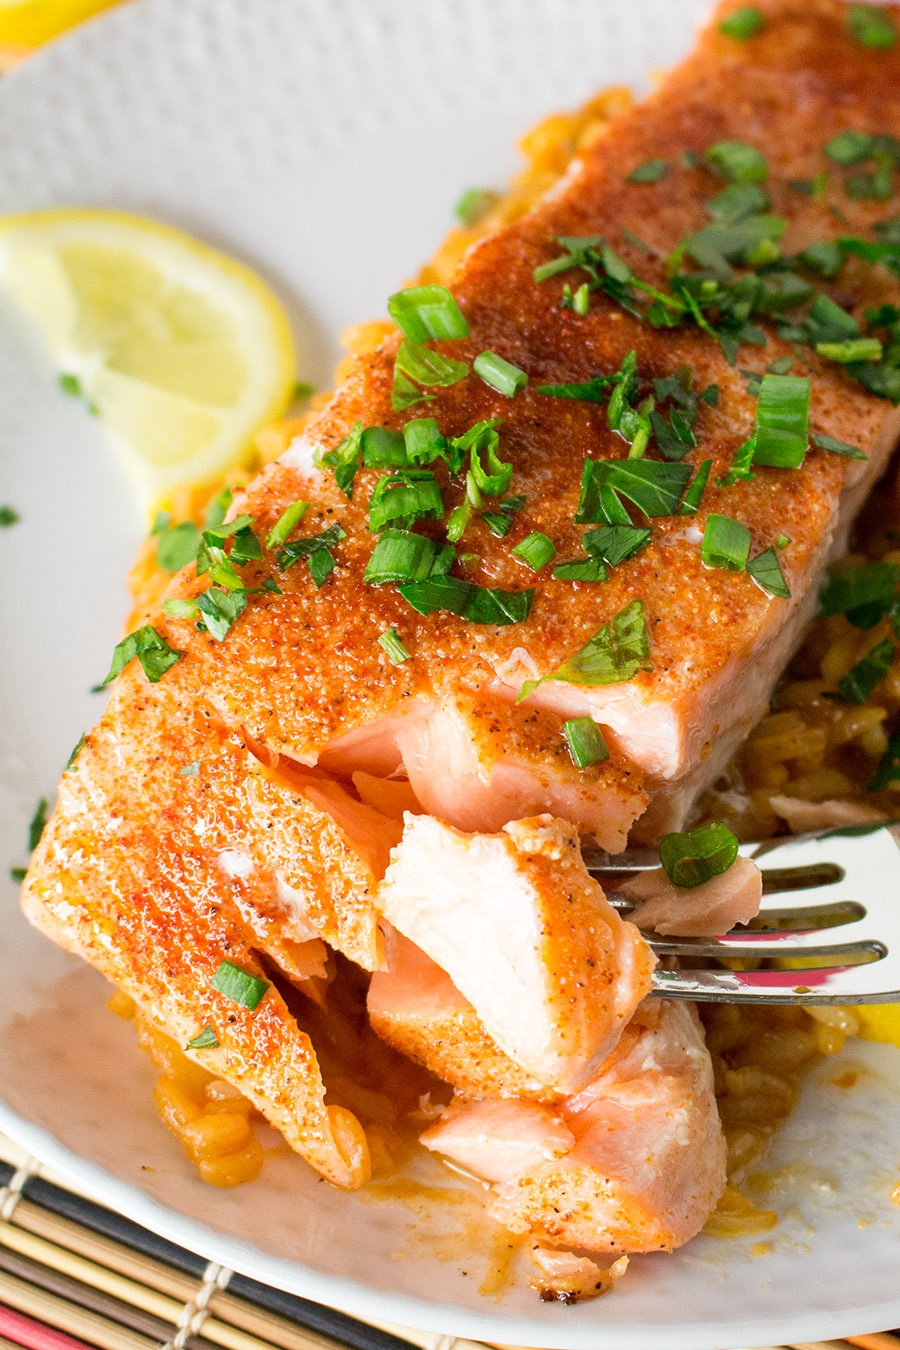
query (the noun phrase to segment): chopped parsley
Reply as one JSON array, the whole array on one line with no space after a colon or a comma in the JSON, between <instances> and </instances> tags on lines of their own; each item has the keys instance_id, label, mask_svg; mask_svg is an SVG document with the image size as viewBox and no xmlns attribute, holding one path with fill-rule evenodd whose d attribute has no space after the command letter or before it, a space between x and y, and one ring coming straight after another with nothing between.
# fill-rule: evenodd
<instances>
[{"instance_id":1,"label":"chopped parsley","mask_svg":"<svg viewBox=\"0 0 900 1350\"><path fill-rule=\"evenodd\" d=\"M719 31L724 35L739 41L744 41L757 35L763 30L764 22L762 14L756 6L745 5L737 8L718 22Z\"/></svg>"},{"instance_id":2,"label":"chopped parsley","mask_svg":"<svg viewBox=\"0 0 900 1350\"><path fill-rule=\"evenodd\" d=\"M874 645L838 682L838 689L847 701L859 704L865 703L874 690L886 677L891 667L897 649L889 639L885 638Z\"/></svg>"},{"instance_id":3,"label":"chopped parsley","mask_svg":"<svg viewBox=\"0 0 900 1350\"><path fill-rule=\"evenodd\" d=\"M19 514L14 508L6 504L0 505L0 528L8 528L19 522L20 518Z\"/></svg>"},{"instance_id":4,"label":"chopped parsley","mask_svg":"<svg viewBox=\"0 0 900 1350\"><path fill-rule=\"evenodd\" d=\"M172 649L156 630L148 624L130 633L116 645L109 671L99 687L103 687L115 679L133 659L137 658L149 682L157 683L168 670L182 657L183 653Z\"/></svg>"},{"instance_id":5,"label":"chopped parsley","mask_svg":"<svg viewBox=\"0 0 900 1350\"><path fill-rule=\"evenodd\" d=\"M657 183L665 175L669 168L669 162L661 158L650 158L635 167L629 174L626 181L638 184L650 184Z\"/></svg>"},{"instance_id":6,"label":"chopped parsley","mask_svg":"<svg viewBox=\"0 0 900 1350\"><path fill-rule=\"evenodd\" d=\"M651 670L649 639L643 601L633 600L601 627L582 648L565 661L554 671L524 684L520 693L520 699L528 696L538 685L550 680L583 685L606 685L625 682L633 678L641 670Z\"/></svg>"}]
</instances>

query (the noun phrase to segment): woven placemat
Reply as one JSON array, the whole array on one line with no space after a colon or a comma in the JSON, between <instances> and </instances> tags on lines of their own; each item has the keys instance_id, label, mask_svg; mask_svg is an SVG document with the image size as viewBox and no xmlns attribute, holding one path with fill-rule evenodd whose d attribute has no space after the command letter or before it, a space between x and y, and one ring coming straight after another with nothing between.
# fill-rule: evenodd
<instances>
[{"instance_id":1,"label":"woven placemat","mask_svg":"<svg viewBox=\"0 0 900 1350\"><path fill-rule=\"evenodd\" d=\"M0 1350L21 1346L31 1350L215 1350L433 1350L484 1350L483 1343L381 1323L367 1322L258 1283L177 1246L72 1190L10 1141L0 1135ZM900 1350L900 1334L884 1334L797 1346L792 1350Z\"/></svg>"}]
</instances>

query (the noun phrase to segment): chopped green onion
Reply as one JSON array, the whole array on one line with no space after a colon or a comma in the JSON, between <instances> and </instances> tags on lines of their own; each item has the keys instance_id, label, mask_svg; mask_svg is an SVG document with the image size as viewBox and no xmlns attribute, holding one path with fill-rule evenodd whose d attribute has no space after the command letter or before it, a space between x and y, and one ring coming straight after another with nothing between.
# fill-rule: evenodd
<instances>
[{"instance_id":1,"label":"chopped green onion","mask_svg":"<svg viewBox=\"0 0 900 1350\"><path fill-rule=\"evenodd\" d=\"M627 182L642 184L658 182L665 174L669 167L668 161L661 158L651 158L636 166L627 177Z\"/></svg>"},{"instance_id":2,"label":"chopped green onion","mask_svg":"<svg viewBox=\"0 0 900 1350\"><path fill-rule=\"evenodd\" d=\"M403 435L407 461L412 464L429 464L444 453L447 447L445 439L440 432L436 420L432 418L416 418L407 423L403 431Z\"/></svg>"},{"instance_id":3,"label":"chopped green onion","mask_svg":"<svg viewBox=\"0 0 900 1350\"><path fill-rule=\"evenodd\" d=\"M674 514L692 473L691 466L681 463L626 459L622 460L585 460L580 498L575 517L576 523L617 523L630 525L631 521L620 504L620 513L609 512L610 500L603 497L603 488L609 489L611 497L618 502L617 493L625 497L650 518ZM610 521L609 514L618 514L618 519Z\"/></svg>"},{"instance_id":4,"label":"chopped green onion","mask_svg":"<svg viewBox=\"0 0 900 1350\"><path fill-rule=\"evenodd\" d=\"M379 585L389 583L422 581L429 576L435 553L435 545L428 537L399 529L387 529L380 536L365 571L364 580L369 585Z\"/></svg>"},{"instance_id":5,"label":"chopped green onion","mask_svg":"<svg viewBox=\"0 0 900 1350\"><path fill-rule=\"evenodd\" d=\"M449 387L464 378L469 373L469 367L463 362L444 356L433 350L409 341L404 341L399 347L395 360L395 369L405 375L416 384L428 387Z\"/></svg>"},{"instance_id":6,"label":"chopped green onion","mask_svg":"<svg viewBox=\"0 0 900 1350\"><path fill-rule=\"evenodd\" d=\"M740 41L746 40L759 34L764 26L763 16L757 7L748 5L738 7L719 22L719 31L724 35Z\"/></svg>"},{"instance_id":7,"label":"chopped green onion","mask_svg":"<svg viewBox=\"0 0 900 1350\"><path fill-rule=\"evenodd\" d=\"M317 534L290 541L276 555L277 564L280 570L285 571L296 563L300 558L309 557L317 551L328 549L342 541L346 536L346 532L341 525L336 522Z\"/></svg>"},{"instance_id":8,"label":"chopped green onion","mask_svg":"<svg viewBox=\"0 0 900 1350\"><path fill-rule=\"evenodd\" d=\"M792 542L791 537L784 533L780 533L775 540L775 547L781 549L785 548Z\"/></svg>"},{"instance_id":9,"label":"chopped green onion","mask_svg":"<svg viewBox=\"0 0 900 1350\"><path fill-rule=\"evenodd\" d=\"M219 1042L212 1027L208 1024L194 1037L188 1041L185 1048L194 1050L219 1048Z\"/></svg>"},{"instance_id":10,"label":"chopped green onion","mask_svg":"<svg viewBox=\"0 0 900 1350\"><path fill-rule=\"evenodd\" d=\"M584 646L554 671L537 680L525 682L520 693L520 699L526 697L537 685L547 681L557 681L585 685L605 685L629 681L641 670L651 670L649 639L643 601L633 600L601 627Z\"/></svg>"},{"instance_id":11,"label":"chopped green onion","mask_svg":"<svg viewBox=\"0 0 900 1350\"><path fill-rule=\"evenodd\" d=\"M0 528L7 528L12 526L20 520L20 516L14 508L6 504L0 506Z\"/></svg>"},{"instance_id":12,"label":"chopped green onion","mask_svg":"<svg viewBox=\"0 0 900 1350\"><path fill-rule=\"evenodd\" d=\"M554 543L546 534L535 531L523 538L521 542L512 549L513 555L535 572L539 571L555 556L557 551Z\"/></svg>"},{"instance_id":13,"label":"chopped green onion","mask_svg":"<svg viewBox=\"0 0 900 1350\"><path fill-rule=\"evenodd\" d=\"M256 1009L270 987L269 983L227 960L223 960L218 967L211 981L212 987L232 1001L252 1011Z\"/></svg>"},{"instance_id":14,"label":"chopped green onion","mask_svg":"<svg viewBox=\"0 0 900 1350\"><path fill-rule=\"evenodd\" d=\"M659 845L660 860L669 879L674 885L684 888L697 887L724 873L732 866L738 855L739 843L732 831L723 822L716 822L689 832L673 832L664 836Z\"/></svg>"},{"instance_id":15,"label":"chopped green onion","mask_svg":"<svg viewBox=\"0 0 900 1350\"><path fill-rule=\"evenodd\" d=\"M837 343L817 343L815 349L818 354L840 363L848 363L860 361L881 361L883 353L882 343L874 338L861 337Z\"/></svg>"},{"instance_id":16,"label":"chopped green onion","mask_svg":"<svg viewBox=\"0 0 900 1350\"><path fill-rule=\"evenodd\" d=\"M864 630L872 628L892 607L900 578L900 565L882 560L869 562L838 571L827 580L820 597L820 615L826 616L842 612L854 626Z\"/></svg>"},{"instance_id":17,"label":"chopped green onion","mask_svg":"<svg viewBox=\"0 0 900 1350\"><path fill-rule=\"evenodd\" d=\"M336 566L334 557L329 547L322 547L309 554L307 560L307 564L310 575L317 589L321 588L325 581L331 576Z\"/></svg>"},{"instance_id":18,"label":"chopped green onion","mask_svg":"<svg viewBox=\"0 0 900 1350\"><path fill-rule=\"evenodd\" d=\"M573 761L577 768L582 769L609 759L609 752L602 733L593 718L588 715L563 722L562 729Z\"/></svg>"},{"instance_id":19,"label":"chopped green onion","mask_svg":"<svg viewBox=\"0 0 900 1350\"><path fill-rule=\"evenodd\" d=\"M707 149L706 158L728 181L736 183L760 183L766 181L768 174L768 165L760 149L738 140L730 140L717 143Z\"/></svg>"},{"instance_id":20,"label":"chopped green onion","mask_svg":"<svg viewBox=\"0 0 900 1350\"><path fill-rule=\"evenodd\" d=\"M504 538L512 527L512 518L508 515L500 511L497 512L482 512L481 519L495 537Z\"/></svg>"},{"instance_id":21,"label":"chopped green onion","mask_svg":"<svg viewBox=\"0 0 900 1350\"><path fill-rule=\"evenodd\" d=\"M886 749L881 757L874 776L867 786L867 791L872 792L880 791L894 783L900 781L900 734L896 734L889 742Z\"/></svg>"},{"instance_id":22,"label":"chopped green onion","mask_svg":"<svg viewBox=\"0 0 900 1350\"><path fill-rule=\"evenodd\" d=\"M498 455L499 439L495 421L483 421L475 424L464 436L453 439L453 446L470 452L472 477L477 488L484 494L498 495L506 491L510 484L513 472L512 464L500 460ZM481 453L486 455L487 469L481 464Z\"/></svg>"},{"instance_id":23,"label":"chopped green onion","mask_svg":"<svg viewBox=\"0 0 900 1350\"><path fill-rule=\"evenodd\" d=\"M173 573L180 570L195 560L200 540L200 531L192 521L184 521L159 533L155 556L157 565L164 570Z\"/></svg>"},{"instance_id":24,"label":"chopped green onion","mask_svg":"<svg viewBox=\"0 0 900 1350\"><path fill-rule=\"evenodd\" d=\"M362 465L371 468L384 468L405 467L408 461L408 456L404 434L381 427L375 426L364 429L361 438Z\"/></svg>"},{"instance_id":25,"label":"chopped green onion","mask_svg":"<svg viewBox=\"0 0 900 1350\"><path fill-rule=\"evenodd\" d=\"M196 603L206 629L216 641L222 642L247 605L247 596L244 590L223 590L214 585L198 597Z\"/></svg>"},{"instance_id":26,"label":"chopped green onion","mask_svg":"<svg viewBox=\"0 0 900 1350\"><path fill-rule=\"evenodd\" d=\"M844 167L850 167L862 162L874 152L875 136L852 129L848 129L829 140L824 147L824 154L834 162Z\"/></svg>"},{"instance_id":27,"label":"chopped green onion","mask_svg":"<svg viewBox=\"0 0 900 1350\"><path fill-rule=\"evenodd\" d=\"M790 598L791 590L784 576L775 548L771 546L747 562L746 571L762 589L779 598Z\"/></svg>"},{"instance_id":28,"label":"chopped green onion","mask_svg":"<svg viewBox=\"0 0 900 1350\"><path fill-rule=\"evenodd\" d=\"M649 544L652 533L651 529L611 524L605 524L583 536L582 543L587 553L593 557L598 557L611 568L635 555Z\"/></svg>"},{"instance_id":29,"label":"chopped green onion","mask_svg":"<svg viewBox=\"0 0 900 1350\"><path fill-rule=\"evenodd\" d=\"M811 384L807 377L767 374L762 378L757 409L754 463L773 467L798 468L802 465L807 450Z\"/></svg>"},{"instance_id":30,"label":"chopped green onion","mask_svg":"<svg viewBox=\"0 0 900 1350\"><path fill-rule=\"evenodd\" d=\"M838 682L838 688L843 696L848 701L859 704L865 703L874 690L886 677L891 667L897 650L891 641L886 638L874 645L860 661L855 664Z\"/></svg>"},{"instance_id":31,"label":"chopped green onion","mask_svg":"<svg viewBox=\"0 0 900 1350\"><path fill-rule=\"evenodd\" d=\"M426 285L406 288L390 296L387 305L389 313L406 338L419 345L434 339L451 339L464 338L469 335L469 326L452 293L441 285ZM415 378L411 371L407 370L408 374Z\"/></svg>"},{"instance_id":32,"label":"chopped green onion","mask_svg":"<svg viewBox=\"0 0 900 1350\"><path fill-rule=\"evenodd\" d=\"M182 766L178 771L178 775L182 777L190 777L199 775L200 765L200 761L195 761Z\"/></svg>"},{"instance_id":33,"label":"chopped green onion","mask_svg":"<svg viewBox=\"0 0 900 1350\"><path fill-rule=\"evenodd\" d=\"M359 464L360 451L363 432L363 423L357 420L352 430L335 449L325 452L318 452L314 458L318 467L326 466L331 468L338 486L348 499L352 498L354 480Z\"/></svg>"},{"instance_id":34,"label":"chopped green onion","mask_svg":"<svg viewBox=\"0 0 900 1350\"><path fill-rule=\"evenodd\" d=\"M741 572L746 569L751 545L751 534L746 525L728 516L712 513L707 518L701 545L701 557L704 564L712 568Z\"/></svg>"},{"instance_id":35,"label":"chopped green onion","mask_svg":"<svg viewBox=\"0 0 900 1350\"><path fill-rule=\"evenodd\" d=\"M86 734L83 732L78 741L72 750L65 766L64 772L71 771L75 766L80 754L86 743Z\"/></svg>"},{"instance_id":36,"label":"chopped green onion","mask_svg":"<svg viewBox=\"0 0 900 1350\"><path fill-rule=\"evenodd\" d=\"M559 580L575 582L598 583L608 580L608 570L602 559L595 557L586 557L558 564L553 570L552 576L554 580Z\"/></svg>"},{"instance_id":37,"label":"chopped green onion","mask_svg":"<svg viewBox=\"0 0 900 1350\"><path fill-rule=\"evenodd\" d=\"M9 866L9 876L12 881L16 883L20 883L23 882L27 873L27 868L20 866Z\"/></svg>"},{"instance_id":38,"label":"chopped green onion","mask_svg":"<svg viewBox=\"0 0 900 1350\"><path fill-rule=\"evenodd\" d=\"M473 362L473 370L491 387L508 397L512 397L525 387L528 381L527 373L492 351L486 350L479 354Z\"/></svg>"},{"instance_id":39,"label":"chopped green onion","mask_svg":"<svg viewBox=\"0 0 900 1350\"><path fill-rule=\"evenodd\" d=\"M308 381L296 380L293 387L291 396L292 402L298 403L311 397L316 391L316 386Z\"/></svg>"},{"instance_id":40,"label":"chopped green onion","mask_svg":"<svg viewBox=\"0 0 900 1350\"><path fill-rule=\"evenodd\" d=\"M445 508L441 491L432 474L427 470L412 470L402 475L382 475L378 480L371 496L369 507L369 528L373 533L377 533L393 522L400 528L407 528L417 520L442 520ZM418 474L428 475L422 479L411 477Z\"/></svg>"},{"instance_id":41,"label":"chopped green onion","mask_svg":"<svg viewBox=\"0 0 900 1350\"><path fill-rule=\"evenodd\" d=\"M37 848L47 822L48 803L46 798L40 797L37 806L28 826L28 851L33 852Z\"/></svg>"},{"instance_id":42,"label":"chopped green onion","mask_svg":"<svg viewBox=\"0 0 900 1350\"><path fill-rule=\"evenodd\" d=\"M448 575L433 575L426 579L400 585L398 589L403 598L419 613L427 616L438 611L447 611L458 615L472 623L499 626L506 626L525 621L529 616L534 595L533 589L512 592L494 588L484 588Z\"/></svg>"},{"instance_id":43,"label":"chopped green onion","mask_svg":"<svg viewBox=\"0 0 900 1350\"><path fill-rule=\"evenodd\" d=\"M185 619L196 619L199 613L196 600L187 600L175 598L164 599L161 607L164 613L171 617Z\"/></svg>"},{"instance_id":44,"label":"chopped green onion","mask_svg":"<svg viewBox=\"0 0 900 1350\"><path fill-rule=\"evenodd\" d=\"M712 467L713 461L708 458L700 465L694 478L687 489L678 510L678 514L687 515L696 514L702 501Z\"/></svg>"},{"instance_id":45,"label":"chopped green onion","mask_svg":"<svg viewBox=\"0 0 900 1350\"><path fill-rule=\"evenodd\" d=\"M499 194L489 189L470 188L464 191L458 200L454 208L454 215L464 227L471 227L488 214L497 204L500 199Z\"/></svg>"},{"instance_id":46,"label":"chopped green onion","mask_svg":"<svg viewBox=\"0 0 900 1350\"><path fill-rule=\"evenodd\" d=\"M378 637L377 641L387 655L392 664L398 665L411 658L411 654L406 648L395 627L392 626Z\"/></svg>"},{"instance_id":47,"label":"chopped green onion","mask_svg":"<svg viewBox=\"0 0 900 1350\"><path fill-rule=\"evenodd\" d=\"M893 17L887 12L870 4L852 3L847 13L847 28L852 38L860 45L871 49L888 50L895 46L897 39L897 30Z\"/></svg>"},{"instance_id":48,"label":"chopped green onion","mask_svg":"<svg viewBox=\"0 0 900 1350\"><path fill-rule=\"evenodd\" d=\"M812 435L812 442L818 448L850 459L867 460L868 456L859 448L837 439L827 434Z\"/></svg>"},{"instance_id":49,"label":"chopped green onion","mask_svg":"<svg viewBox=\"0 0 900 1350\"><path fill-rule=\"evenodd\" d=\"M608 396L610 387L617 383L617 375L605 376L597 375L587 382L563 384L543 385L537 387L538 392L547 396L595 402L603 402Z\"/></svg>"},{"instance_id":50,"label":"chopped green onion","mask_svg":"<svg viewBox=\"0 0 900 1350\"><path fill-rule=\"evenodd\" d=\"M299 500L294 502L284 510L266 538L266 548L271 549L279 547L285 543L289 536L302 519L311 504L307 501Z\"/></svg>"},{"instance_id":51,"label":"chopped green onion","mask_svg":"<svg viewBox=\"0 0 900 1350\"><path fill-rule=\"evenodd\" d=\"M182 657L183 653L172 649L151 625L146 625L129 634L116 645L109 671L100 687L104 687L117 677L133 658L137 657L149 682L156 683Z\"/></svg>"}]
</instances>

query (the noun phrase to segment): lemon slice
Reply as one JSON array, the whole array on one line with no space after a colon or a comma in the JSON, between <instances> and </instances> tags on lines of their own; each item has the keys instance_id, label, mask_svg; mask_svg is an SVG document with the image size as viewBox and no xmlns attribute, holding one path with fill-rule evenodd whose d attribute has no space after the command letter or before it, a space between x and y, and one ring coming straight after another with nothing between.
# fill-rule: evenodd
<instances>
[{"instance_id":1,"label":"lemon slice","mask_svg":"<svg viewBox=\"0 0 900 1350\"><path fill-rule=\"evenodd\" d=\"M252 270L180 231L140 216L105 210L50 210L0 219L0 280L41 330L66 388L80 392L102 421L145 506L154 507L178 486L213 481L248 452L252 434L262 423L278 418L289 402L295 379L295 357L289 322L278 300Z\"/></svg>"},{"instance_id":2,"label":"lemon slice","mask_svg":"<svg viewBox=\"0 0 900 1350\"><path fill-rule=\"evenodd\" d=\"M24 49L37 46L86 18L112 5L117 0L53 0L52 4L46 0L0 0L0 43L21 45Z\"/></svg>"}]
</instances>

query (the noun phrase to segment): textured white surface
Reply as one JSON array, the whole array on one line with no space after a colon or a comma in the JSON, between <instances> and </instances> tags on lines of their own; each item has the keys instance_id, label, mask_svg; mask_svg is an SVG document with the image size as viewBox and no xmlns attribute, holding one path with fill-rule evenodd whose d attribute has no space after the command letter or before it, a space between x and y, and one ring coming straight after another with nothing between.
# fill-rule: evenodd
<instances>
[{"instance_id":1,"label":"textured white surface","mask_svg":"<svg viewBox=\"0 0 900 1350\"><path fill-rule=\"evenodd\" d=\"M133 0L66 38L0 83L0 212L66 204L110 205L148 212L190 229L257 265L286 297L297 330L303 378L324 380L336 353L339 328L383 311L384 297L434 249L461 188L501 183L516 166L514 140L531 122L612 82L645 86L647 74L687 51L703 0L252 0ZM612 1298L570 1309L543 1305L520 1286L493 1301L476 1292L487 1266L470 1204L419 1209L334 1191L286 1153L272 1158L261 1180L231 1193L204 1188L157 1121L150 1100L151 1068L134 1049L131 1030L105 1013L103 981L26 929L4 870L0 1034L1 1127L97 1196L180 1242L258 1278L365 1315L498 1341L601 1350L703 1350L868 1331L900 1321L900 1213L885 1198L900 1168L900 1054L885 1047L858 1047L861 1082L849 1093L831 1082L844 1065L824 1064L771 1161L781 1215L771 1255L752 1259L749 1242L698 1240L676 1256L639 1259ZM99 708L86 689L103 675L126 603L121 578L141 527L93 419L58 392L35 338L0 304L0 498L22 511L22 525L0 532L0 833L3 863L23 861L26 822L40 793L49 794L71 746Z\"/></svg>"}]
</instances>

